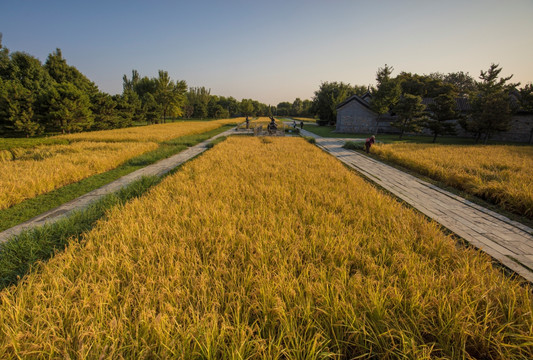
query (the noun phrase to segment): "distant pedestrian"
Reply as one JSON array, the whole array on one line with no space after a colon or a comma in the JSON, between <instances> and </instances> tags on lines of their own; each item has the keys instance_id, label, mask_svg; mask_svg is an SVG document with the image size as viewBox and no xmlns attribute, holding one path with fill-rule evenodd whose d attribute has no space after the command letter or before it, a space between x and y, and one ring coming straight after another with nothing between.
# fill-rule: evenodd
<instances>
[{"instance_id":1,"label":"distant pedestrian","mask_svg":"<svg viewBox=\"0 0 533 360\"><path fill-rule=\"evenodd\" d=\"M300 125L301 129L303 129L303 125L304 125L303 121L300 121Z\"/></svg>"},{"instance_id":2,"label":"distant pedestrian","mask_svg":"<svg viewBox=\"0 0 533 360\"><path fill-rule=\"evenodd\" d=\"M375 137L373 134L371 137L366 139L365 144L365 149L366 153L369 153L370 148L375 142Z\"/></svg>"}]
</instances>

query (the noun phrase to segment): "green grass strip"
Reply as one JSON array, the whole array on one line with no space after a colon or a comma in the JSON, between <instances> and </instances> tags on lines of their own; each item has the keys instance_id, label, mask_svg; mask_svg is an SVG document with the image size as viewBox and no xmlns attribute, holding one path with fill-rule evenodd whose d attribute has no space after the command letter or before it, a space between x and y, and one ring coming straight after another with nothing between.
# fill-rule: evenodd
<instances>
[{"instance_id":1,"label":"green grass strip","mask_svg":"<svg viewBox=\"0 0 533 360\"><path fill-rule=\"evenodd\" d=\"M432 136L404 134L403 139L399 140L399 134L389 134L353 133L339 133L335 132L335 126L328 126L304 125L304 129L322 137L331 138L354 138L365 139L375 134L377 141L384 143L423 143L427 144L432 143L433 139ZM437 144L462 145L471 145L476 144L475 139L471 138L455 137L441 137L439 136L436 141ZM490 140L489 139L488 144L505 144L502 141ZM521 143L513 143L513 145L526 145Z\"/></svg>"},{"instance_id":2,"label":"green grass strip","mask_svg":"<svg viewBox=\"0 0 533 360\"><path fill-rule=\"evenodd\" d=\"M171 156L212 137L235 126L233 125L228 125L200 134L185 136L174 139L161 143L157 149L128 160L127 162L116 168L106 172L89 177L78 182L67 185L52 191L24 201L9 208L0 211L0 232L24 222L34 217L59 206L78 197L116 180L121 177L139 169Z\"/></svg>"},{"instance_id":3,"label":"green grass strip","mask_svg":"<svg viewBox=\"0 0 533 360\"><path fill-rule=\"evenodd\" d=\"M10 150L14 148L29 148L41 145L68 145L69 141L65 139L51 138L46 137L44 138L4 138L0 139L0 150Z\"/></svg>"},{"instance_id":4,"label":"green grass strip","mask_svg":"<svg viewBox=\"0 0 533 360\"><path fill-rule=\"evenodd\" d=\"M112 207L123 204L133 198L140 196L153 186L160 182L161 178L155 176L143 177L117 192L103 197L82 210L74 212L69 216L55 223L25 231L19 235L8 240L0 245L0 290L15 283L32 269L37 261L43 261L49 259L57 252L65 248L69 242L78 241L83 233L91 229L97 220L105 216L106 211Z\"/></svg>"}]
</instances>

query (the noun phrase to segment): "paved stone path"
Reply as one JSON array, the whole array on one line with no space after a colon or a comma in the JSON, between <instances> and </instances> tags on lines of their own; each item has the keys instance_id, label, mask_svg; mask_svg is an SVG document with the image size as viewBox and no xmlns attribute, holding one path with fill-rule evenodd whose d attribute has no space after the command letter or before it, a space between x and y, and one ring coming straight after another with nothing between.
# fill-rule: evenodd
<instances>
[{"instance_id":1,"label":"paved stone path","mask_svg":"<svg viewBox=\"0 0 533 360\"><path fill-rule=\"evenodd\" d=\"M117 191L144 176L162 176L178 166L207 150L207 144L218 137L231 135L236 133L234 129L230 129L168 158L159 161L153 164L126 175L110 183L79 197L56 208L35 217L23 223L6 230L0 233L0 243L3 242L27 229L53 223L67 216L76 210L80 210L86 207L94 201L106 195Z\"/></svg>"},{"instance_id":2,"label":"paved stone path","mask_svg":"<svg viewBox=\"0 0 533 360\"><path fill-rule=\"evenodd\" d=\"M303 129L302 135L314 137L318 146L330 153L347 165L436 221L477 248L483 251L530 282L533 282L533 229L514 221L410 175L362 154L342 148L346 139L324 138Z\"/></svg>"}]
</instances>

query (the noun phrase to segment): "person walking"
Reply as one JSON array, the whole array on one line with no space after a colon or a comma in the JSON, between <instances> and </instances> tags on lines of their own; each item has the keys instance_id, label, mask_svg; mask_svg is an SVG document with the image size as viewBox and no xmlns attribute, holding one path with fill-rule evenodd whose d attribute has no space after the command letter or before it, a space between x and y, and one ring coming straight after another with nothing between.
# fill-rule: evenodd
<instances>
[{"instance_id":1,"label":"person walking","mask_svg":"<svg viewBox=\"0 0 533 360\"><path fill-rule=\"evenodd\" d=\"M368 155L370 148L375 142L375 137L373 134L371 137L366 139L365 144L365 150Z\"/></svg>"},{"instance_id":2,"label":"person walking","mask_svg":"<svg viewBox=\"0 0 533 360\"><path fill-rule=\"evenodd\" d=\"M303 125L304 125L303 121L300 121L300 125L301 129L303 129Z\"/></svg>"}]
</instances>

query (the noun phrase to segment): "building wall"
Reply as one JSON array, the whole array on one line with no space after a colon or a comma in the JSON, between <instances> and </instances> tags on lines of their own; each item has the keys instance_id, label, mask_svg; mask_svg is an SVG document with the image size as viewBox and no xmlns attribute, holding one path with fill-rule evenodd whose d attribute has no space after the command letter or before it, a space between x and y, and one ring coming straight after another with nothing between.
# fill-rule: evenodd
<instances>
[{"instance_id":1,"label":"building wall","mask_svg":"<svg viewBox=\"0 0 533 360\"><path fill-rule=\"evenodd\" d=\"M498 133L494 134L489 138L492 140L502 141L517 142L530 142L531 136L533 129L533 114L517 114L512 117L511 121L511 125L510 129L506 132ZM458 137L473 137L474 135L465 131L458 123L456 127Z\"/></svg>"},{"instance_id":2,"label":"building wall","mask_svg":"<svg viewBox=\"0 0 533 360\"><path fill-rule=\"evenodd\" d=\"M380 119L378 131L375 130L378 126L377 121L378 116L369 109L356 101L351 101L337 110L337 116L336 131L348 133L365 133L369 134L382 133L399 133L398 129L391 126L390 123L393 119L386 115ZM515 142L531 142L533 127L533 114L517 114L512 117L510 130L504 133L498 133L491 136L491 140ZM456 127L458 137L473 137L473 134L466 133L458 123ZM422 135L431 135L428 129L424 129Z\"/></svg>"},{"instance_id":3,"label":"building wall","mask_svg":"<svg viewBox=\"0 0 533 360\"><path fill-rule=\"evenodd\" d=\"M337 115L336 130L337 132L358 133L371 133L375 132L377 123L376 124L377 115L366 107L356 101L352 101L337 109Z\"/></svg>"}]
</instances>

